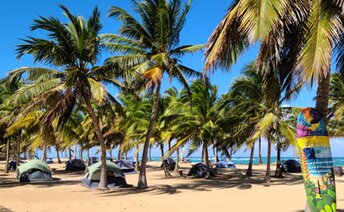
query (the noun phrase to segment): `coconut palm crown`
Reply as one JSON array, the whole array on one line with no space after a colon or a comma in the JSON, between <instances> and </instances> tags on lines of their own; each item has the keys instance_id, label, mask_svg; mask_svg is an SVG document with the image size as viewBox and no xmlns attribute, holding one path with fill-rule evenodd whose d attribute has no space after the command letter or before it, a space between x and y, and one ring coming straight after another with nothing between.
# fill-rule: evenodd
<instances>
[{"instance_id":1,"label":"coconut palm crown","mask_svg":"<svg viewBox=\"0 0 344 212\"><path fill-rule=\"evenodd\" d=\"M260 1L248 0L236 0L229 9L225 17L210 37L207 45L205 70L213 69L220 66L227 67L233 64L241 53L251 44L260 42L260 51L258 57L261 67L265 62L272 65L283 64L287 68L289 72L299 73L306 82L311 83L315 80L318 80L318 85L316 107L326 115L327 113L330 72L330 66L333 50L340 37L343 27L341 19L343 1L331 0L327 1L315 0L317 1L303 0L298 1L282 0L264 0ZM290 54L287 61L282 60L284 54ZM340 50L344 48L339 48L339 56L342 55Z\"/></svg>"},{"instance_id":2,"label":"coconut palm crown","mask_svg":"<svg viewBox=\"0 0 344 212\"><path fill-rule=\"evenodd\" d=\"M82 17L73 15L65 6L58 6L63 10L68 22L65 23L56 18L52 17L47 18L43 17L35 20L30 30L42 30L48 33L46 39L30 37L26 39L21 39L24 43L17 46L17 57L20 58L26 54L32 55L35 62L40 62L54 68L35 68L23 67L12 71L4 80L5 84L9 85L14 82L18 81L22 76L26 78L26 81L30 82L17 91L13 98L13 102L17 104L22 103L26 103L21 112L25 115L36 107L43 107L46 112L43 119L43 130L48 127L58 117L60 125L69 118L73 111L77 110L83 103L92 120L100 146L102 150L101 159L103 163L99 188L103 189L107 189L106 174L106 153L104 137L100 127L99 119L97 113L97 105L101 105L108 101L116 102L115 100L106 90L102 82L110 82L115 74L116 69L109 66L96 66L98 57L101 52L100 38L98 36L102 26L100 22L100 14L97 8L94 9L90 17L86 20Z\"/></svg>"},{"instance_id":3,"label":"coconut palm crown","mask_svg":"<svg viewBox=\"0 0 344 212\"><path fill-rule=\"evenodd\" d=\"M137 16L133 16L121 8L113 6L109 12L109 16L115 18L123 23L119 30L119 34L109 34L103 35L105 45L117 55L108 59L108 63L122 64L128 70L126 74L136 81L143 82L150 90L154 90L154 103L148 128L143 152L142 161L138 184L139 188L147 188L146 171L146 165L149 141L153 133L155 123L157 116L159 98L162 78L165 73L168 75L169 79L176 78L189 91L187 77L190 76L201 76L198 72L182 64L179 57L187 53L191 53L201 49L204 45L186 45L178 46L180 33L186 21L186 16L190 9L191 4L191 0L184 4L181 0L145 0L140 2L136 1L132 1L134 10Z\"/></svg>"}]
</instances>

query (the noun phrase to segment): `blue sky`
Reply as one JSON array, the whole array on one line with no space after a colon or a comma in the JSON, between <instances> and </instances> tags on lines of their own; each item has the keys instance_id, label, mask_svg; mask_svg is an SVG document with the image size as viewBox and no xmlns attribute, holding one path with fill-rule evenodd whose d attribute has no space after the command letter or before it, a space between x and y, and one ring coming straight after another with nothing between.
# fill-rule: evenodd
<instances>
[{"instance_id":1,"label":"blue sky","mask_svg":"<svg viewBox=\"0 0 344 212\"><path fill-rule=\"evenodd\" d=\"M0 22L2 30L0 34L0 78L4 77L8 71L24 66L39 66L42 64L33 64L31 56L24 56L21 60L17 60L15 54L15 46L21 43L20 38L25 38L26 36L41 37L46 35L39 31L30 32L29 28L35 19L41 16L47 17L52 16L58 17L64 20L61 9L56 5L61 4L66 5L73 14L79 14L83 16L88 17L96 4L101 12L101 17L103 25L102 33L117 33L120 23L113 19L107 18L107 13L112 5L118 6L130 11L131 5L129 0L115 0L111 1L103 0L33 0L27 1L17 0L3 1L0 10L1 22ZM228 0L204 1L206 0L194 0L183 31L180 36L180 45L189 44L197 44L206 43L209 36L224 16L227 9L232 1ZM232 81L239 76L241 71L247 63L254 60L257 54L257 46L253 46L244 52L236 64L234 64L230 70L217 70L212 74L209 75L212 83L217 85L219 89L219 94L227 92ZM312 100L315 95L315 88L311 89L305 88L297 98L287 104L303 107L310 107L314 106L314 101ZM199 53L181 58L185 64L196 70L202 71L204 62L202 53ZM168 83L168 79L165 79L163 89L172 86L180 87L172 81L172 85ZM101 64L110 54L104 51L98 64ZM244 155L245 153L238 153Z\"/></svg>"}]
</instances>

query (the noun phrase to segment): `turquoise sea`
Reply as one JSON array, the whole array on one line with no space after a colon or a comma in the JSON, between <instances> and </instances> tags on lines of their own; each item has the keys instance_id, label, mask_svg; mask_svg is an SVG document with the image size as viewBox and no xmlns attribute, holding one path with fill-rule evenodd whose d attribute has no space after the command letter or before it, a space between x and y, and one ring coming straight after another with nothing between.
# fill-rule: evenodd
<instances>
[{"instance_id":1,"label":"turquoise sea","mask_svg":"<svg viewBox=\"0 0 344 212\"><path fill-rule=\"evenodd\" d=\"M233 156L232 161L235 164L248 164L249 162L249 157L237 157ZM333 162L334 166L344 166L344 157L333 157ZM192 156L187 158L188 159L193 163L203 162L202 161L201 157L197 156ZM298 157L289 156L291 157L281 157L282 162L283 160L294 159L299 161ZM54 151L48 153L48 157L55 158L56 158L56 155ZM153 161L160 161L161 159L160 157L152 156L151 159ZM61 152L61 158L67 158L68 156L66 152L64 151L65 152ZM42 151L36 151L36 154L40 159L42 155ZM257 158L259 157L254 157L254 161L253 159L254 164L258 164L259 159ZM276 157L271 157L271 163L276 163ZM267 158L262 156L263 164L266 164ZM89 155L91 156L95 156L99 157L99 154L94 154L93 152ZM83 155L83 160L87 160L85 152ZM214 160L213 156L209 156L209 157L212 163ZM113 154L114 158L116 158L117 154ZM141 159L141 156L138 158ZM77 156L79 156L78 153ZM106 156L109 157L109 155ZM176 159L173 157L172 157L172 158Z\"/></svg>"},{"instance_id":2,"label":"turquoise sea","mask_svg":"<svg viewBox=\"0 0 344 212\"><path fill-rule=\"evenodd\" d=\"M231 161L235 164L248 164L249 162L249 157L233 157ZM334 166L344 166L344 157L333 157L333 162ZM202 162L202 161L201 157L190 157L187 159L190 159L192 163L195 163ZM299 158L291 157L281 157L281 160L284 161L290 159L294 159L298 161L299 161ZM254 157L253 163L258 165L259 159L258 157ZM151 159L154 161L160 161L160 157L152 157ZM271 163L276 163L276 157L271 157ZM262 156L263 164L266 164L267 158ZM211 158L211 162L213 162L213 158Z\"/></svg>"}]
</instances>

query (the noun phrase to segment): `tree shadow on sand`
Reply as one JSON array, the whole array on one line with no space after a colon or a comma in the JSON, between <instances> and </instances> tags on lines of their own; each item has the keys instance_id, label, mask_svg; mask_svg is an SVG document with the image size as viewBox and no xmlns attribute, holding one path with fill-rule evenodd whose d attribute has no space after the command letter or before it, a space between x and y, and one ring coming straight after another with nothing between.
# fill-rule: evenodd
<instances>
[{"instance_id":1,"label":"tree shadow on sand","mask_svg":"<svg viewBox=\"0 0 344 212\"><path fill-rule=\"evenodd\" d=\"M132 188L128 190L118 190L105 192L96 194L102 196L131 195L146 192L152 195L170 194L171 195L180 193L183 190L189 190L205 192L210 191L214 189L226 189L230 188L245 189L251 189L252 185L260 185L264 186L264 179L265 171L256 171L252 177L244 177L246 176L239 177L235 170L218 173L217 177L206 179L193 178L189 178L185 176L181 176L169 178L164 178L162 174L161 177L156 179L166 183L154 186L151 186L147 189L143 190L139 190L135 188ZM299 174L285 174L285 178L272 178L272 182L270 186L285 185L295 185L303 183L303 177ZM179 177L184 182L177 184L171 186L168 182Z\"/></svg>"},{"instance_id":2,"label":"tree shadow on sand","mask_svg":"<svg viewBox=\"0 0 344 212\"><path fill-rule=\"evenodd\" d=\"M7 182L1 182L0 185L0 191L1 189L10 188L23 186L32 185L37 185L38 188L51 187L59 186L64 185L76 185L81 183L81 181L79 180L62 180L59 178L53 178L53 181L45 182L20 182L12 180L13 181Z\"/></svg>"},{"instance_id":3,"label":"tree shadow on sand","mask_svg":"<svg viewBox=\"0 0 344 212\"><path fill-rule=\"evenodd\" d=\"M9 209L2 206L0 206L0 212L13 212L13 211Z\"/></svg>"}]
</instances>

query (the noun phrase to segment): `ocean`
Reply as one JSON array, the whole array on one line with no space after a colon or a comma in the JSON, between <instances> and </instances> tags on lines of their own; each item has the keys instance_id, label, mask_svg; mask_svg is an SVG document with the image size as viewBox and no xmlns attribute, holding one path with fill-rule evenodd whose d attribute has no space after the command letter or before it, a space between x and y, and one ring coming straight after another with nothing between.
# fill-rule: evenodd
<instances>
[{"instance_id":1,"label":"ocean","mask_svg":"<svg viewBox=\"0 0 344 212\"><path fill-rule=\"evenodd\" d=\"M249 162L249 157L237 157L233 156L232 161L235 164L248 164ZM336 166L344 166L344 157L333 157L333 165ZM201 157L194 156L186 158L188 159L193 163L203 162L202 161ZM294 159L298 161L300 161L298 157L289 156L291 157L281 157L281 161L284 161L290 159ZM55 158L56 158L56 154L53 150L52 152L48 152L48 157ZM153 161L160 161L162 157L158 156L152 156L151 159ZM68 156L65 150L60 153L61 158L67 158ZM37 152L36 150L36 154L40 159L42 155L42 150L38 150ZM253 162L254 164L258 164L259 159L258 157L254 157ZM276 163L276 157L271 157L271 164ZM263 164L266 164L267 158L268 157L263 157L262 156ZM214 160L213 156L209 156L210 161L214 163ZM89 155L91 156L95 156L99 157L99 154L94 154L93 152ZM87 161L86 154L86 153L83 154L83 159ZM114 158L116 158L118 154L113 154ZM139 160L141 159L141 155L140 154ZM109 157L108 153L106 157ZM79 154L77 154L78 158ZM171 158L175 159L174 157Z\"/></svg>"},{"instance_id":2,"label":"ocean","mask_svg":"<svg viewBox=\"0 0 344 212\"><path fill-rule=\"evenodd\" d=\"M249 157L233 157L231 161L235 164L249 164ZM344 157L333 157L333 165L336 166L344 166ZM201 157L190 157L187 159L190 159L192 163L195 163L202 162L202 161ZM299 158L295 157L281 157L281 161L284 161L289 159L293 159L299 161ZM259 160L259 158L258 157L254 157L253 162L253 164L258 164ZM276 163L277 158L275 157L271 157L271 164ZM160 161L160 157L151 157L152 161ZM268 157L262 157L263 163L264 164L266 164L267 158ZM212 157L209 161L214 162L214 160ZM174 157L173 159L175 159Z\"/></svg>"}]
</instances>

